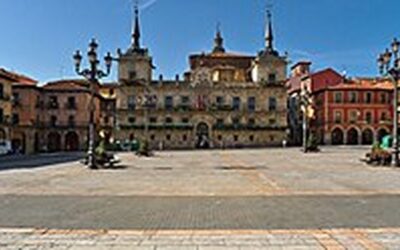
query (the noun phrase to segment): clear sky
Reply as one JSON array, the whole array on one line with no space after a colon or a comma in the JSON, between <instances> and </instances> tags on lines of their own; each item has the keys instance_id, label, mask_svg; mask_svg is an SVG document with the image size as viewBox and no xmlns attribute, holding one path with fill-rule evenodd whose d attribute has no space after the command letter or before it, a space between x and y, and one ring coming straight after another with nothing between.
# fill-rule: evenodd
<instances>
[{"instance_id":1,"label":"clear sky","mask_svg":"<svg viewBox=\"0 0 400 250\"><path fill-rule=\"evenodd\" d=\"M149 48L157 68L153 75L164 74L165 78L171 78L177 73L183 73L187 68L187 58L190 53L209 51L212 45L217 21L221 23L226 48L231 51L253 54L262 49L265 26L265 8L268 3L273 3L273 21L275 33L275 45L281 53L288 51L292 62L302 59L312 60L314 70L330 66L341 72L345 70L349 76L373 76L377 74L376 65L376 55L387 46L395 36L400 37L400 0L230 0L140 0L141 14L142 44ZM61 78L74 77L72 55L76 49L86 50L88 42L93 36L99 40L102 54L109 50L115 54L117 48L126 49L130 42L132 11L132 0L0 0L0 66L29 75L43 82ZM112 76L108 80L116 79L116 67Z\"/></svg>"}]
</instances>

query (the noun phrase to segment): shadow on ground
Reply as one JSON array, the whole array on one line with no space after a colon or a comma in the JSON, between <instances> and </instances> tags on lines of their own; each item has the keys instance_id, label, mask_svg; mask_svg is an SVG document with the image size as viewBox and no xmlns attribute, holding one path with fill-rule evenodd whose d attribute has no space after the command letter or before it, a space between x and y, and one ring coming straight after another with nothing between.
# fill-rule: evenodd
<instances>
[{"instance_id":1,"label":"shadow on ground","mask_svg":"<svg viewBox=\"0 0 400 250\"><path fill-rule=\"evenodd\" d=\"M68 153L63 152L63 153L46 154L32 155L28 156L22 155L18 155L6 156L0 157L0 171L16 169L30 169L35 168L46 167L52 165L78 161L83 159L86 153L82 152L76 152Z\"/></svg>"}]
</instances>

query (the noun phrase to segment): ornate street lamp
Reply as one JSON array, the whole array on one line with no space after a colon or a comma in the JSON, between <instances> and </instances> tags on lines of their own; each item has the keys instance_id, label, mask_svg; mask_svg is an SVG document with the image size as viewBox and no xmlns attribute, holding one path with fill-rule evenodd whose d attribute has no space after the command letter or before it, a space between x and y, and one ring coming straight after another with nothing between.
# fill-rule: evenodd
<instances>
[{"instance_id":1,"label":"ornate street lamp","mask_svg":"<svg viewBox=\"0 0 400 250\"><path fill-rule=\"evenodd\" d=\"M400 72L399 63L400 61L399 56L400 42L395 38L391 45L391 51L387 48L384 53L380 54L378 58L378 64L380 72L383 76L387 76L391 78L393 82L394 87L393 108L394 115L393 116L393 140L394 162L394 166L400 166L399 155L399 149L398 126L398 84L400 77Z\"/></svg>"},{"instance_id":2,"label":"ornate street lamp","mask_svg":"<svg viewBox=\"0 0 400 250\"><path fill-rule=\"evenodd\" d=\"M87 151L88 159L88 167L91 169L96 169L97 167L95 163L94 156L95 125L95 121L94 117L95 113L95 104L94 102L95 86L101 78L103 78L109 75L111 71L112 62L114 59L109 52L104 58L106 68L105 72L99 69L98 68L100 62L98 59L97 51L98 45L95 39L92 39L89 44L89 48L87 54L90 67L86 69L81 70L82 55L78 49L73 57L75 64L75 70L77 74L84 77L89 80L90 94L91 94L89 111L90 113L89 129L89 133L88 152Z\"/></svg>"}]
</instances>

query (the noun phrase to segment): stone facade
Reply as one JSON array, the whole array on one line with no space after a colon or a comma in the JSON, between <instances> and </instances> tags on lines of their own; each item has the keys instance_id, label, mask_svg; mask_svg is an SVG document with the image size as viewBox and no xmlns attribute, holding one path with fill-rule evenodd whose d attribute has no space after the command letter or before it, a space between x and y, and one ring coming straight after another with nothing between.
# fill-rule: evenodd
<instances>
[{"instance_id":1,"label":"stone facade","mask_svg":"<svg viewBox=\"0 0 400 250\"><path fill-rule=\"evenodd\" d=\"M151 80L153 66L151 57L148 50L140 47L139 41L140 35L138 23L138 15L136 15L132 45L125 53L119 52L119 81L116 91L116 123L117 131L115 136L119 141L147 140L153 148L176 149L211 148L246 147L259 147L280 145L286 140L287 128L286 88L285 86L287 62L285 57L280 55L273 47L272 24L268 21L268 31L266 35L266 47L255 56L244 55L226 52L224 47L221 32L217 31L212 52L191 55L189 59L190 69L181 81L178 75L175 80L164 80L162 76L157 80Z\"/></svg>"}]
</instances>

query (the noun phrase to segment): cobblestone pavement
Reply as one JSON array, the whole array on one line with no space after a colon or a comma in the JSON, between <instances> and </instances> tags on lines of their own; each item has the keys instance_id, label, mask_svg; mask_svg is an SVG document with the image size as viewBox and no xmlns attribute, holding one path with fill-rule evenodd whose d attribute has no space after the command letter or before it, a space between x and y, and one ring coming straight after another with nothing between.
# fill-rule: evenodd
<instances>
[{"instance_id":1,"label":"cobblestone pavement","mask_svg":"<svg viewBox=\"0 0 400 250\"><path fill-rule=\"evenodd\" d=\"M82 230L78 231L66 230L5 229L0 230L0 248L5 250L24 249L37 249L46 250L50 249L73 250L77 249L86 250L117 249L128 250L142 249L147 250L164 250L168 249L175 250L223 250L227 249L242 250L275 249L302 249L306 250L329 249L335 250L344 249L400 249L400 229L390 228L386 229L351 229L313 230L239 231L103 231L96 231Z\"/></svg>"}]
</instances>

